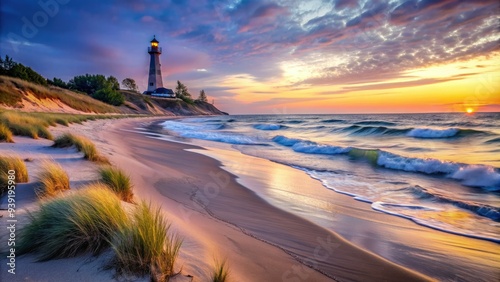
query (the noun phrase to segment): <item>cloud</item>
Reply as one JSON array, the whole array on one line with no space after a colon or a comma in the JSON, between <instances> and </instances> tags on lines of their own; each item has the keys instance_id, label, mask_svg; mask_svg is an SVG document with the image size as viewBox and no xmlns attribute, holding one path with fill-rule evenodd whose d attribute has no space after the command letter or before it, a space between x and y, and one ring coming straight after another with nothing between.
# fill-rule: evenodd
<instances>
[{"instance_id":1,"label":"cloud","mask_svg":"<svg viewBox=\"0 0 500 282\"><path fill-rule=\"evenodd\" d=\"M500 51L500 37L498 33L498 16L500 4L497 0L466 1L462 0L423 0L365 1L339 0L330 1L272 0L228 0L206 1L189 0L101 1L97 0L73 1L59 7L58 12L30 38L23 36L23 17L32 20L35 13L43 9L29 0L3 1L0 7L0 44L2 55L6 53L23 63L31 66L46 76L67 78L84 72L112 75L122 78L131 77L145 85L149 58L146 49L153 34L157 36L164 51L161 57L162 67L167 80L183 79L185 83L214 87L212 78L241 73L248 73L261 83L284 79L280 84L290 87L305 85L309 87L316 85L362 84L403 77L407 70L495 54ZM314 71L295 70L303 75L290 82L285 80L286 70L282 66L296 61L303 65L314 65ZM9 34L17 34L22 40L19 45L12 44ZM440 82L435 80L421 80L418 84ZM196 69L209 69L209 72L200 72ZM219 89L221 95L227 94L226 90ZM266 93L271 97L276 94Z\"/></svg>"}]
</instances>

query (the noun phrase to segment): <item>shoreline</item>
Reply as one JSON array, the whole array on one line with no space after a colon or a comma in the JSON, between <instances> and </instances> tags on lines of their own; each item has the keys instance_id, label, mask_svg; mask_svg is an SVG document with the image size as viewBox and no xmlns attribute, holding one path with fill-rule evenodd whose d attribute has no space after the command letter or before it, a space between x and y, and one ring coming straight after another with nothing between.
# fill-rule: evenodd
<instances>
[{"instance_id":1,"label":"shoreline","mask_svg":"<svg viewBox=\"0 0 500 282\"><path fill-rule=\"evenodd\" d=\"M254 177L260 172L259 165L266 169L294 171L292 179L318 190L314 196L320 196L329 191L317 182L289 167L261 159L252 163L246 174L233 171L235 162L251 157L216 157L218 152L198 146L148 138L144 133L134 132L138 128L158 127L159 122L173 117L155 117L151 118L95 121L68 127L50 128L54 132L76 131L92 139L101 152L115 164L129 173L135 186L134 193L140 198L161 206L175 230L185 239L179 260L184 274L194 275L194 281L204 281L208 278L214 258L227 258L233 281L318 281L375 280L400 281L404 279L412 281L433 280L428 277L373 254L378 252L357 242L356 236L350 238L344 234L369 230L376 233L378 239L385 237L381 232L390 231L387 238L382 242L384 247L390 247L389 242L399 226L405 226L407 233L434 234L423 227L413 227L403 219L396 219L384 214L377 216L373 222L367 219L378 213L363 205L344 195L336 195L337 201L333 203L337 210L339 232L323 227L311 218L298 215L291 210L279 208L265 192L274 191L265 185L266 174L261 179ZM70 178L80 185L92 180L92 164L77 158L78 154L70 149L62 149L64 154L59 151L57 161L67 162L74 173ZM31 256L22 256L20 260L30 266L29 275L35 277L37 271L43 271L47 278L51 270L41 270L46 263L27 262ZM443 243L459 243L459 240L451 241L442 236ZM411 252L413 246L407 245L402 250ZM83 176L79 169L83 165L87 167ZM52 142L43 139L42 147ZM94 271L86 271L94 279ZM372 224L359 228L368 221ZM28 140L39 144L41 140ZM429 249L438 245L429 245ZM352 211L358 213L351 216Z\"/></svg>"},{"instance_id":2,"label":"shoreline","mask_svg":"<svg viewBox=\"0 0 500 282\"><path fill-rule=\"evenodd\" d=\"M117 131L117 126L105 133L108 139L121 144L117 148L126 148L121 153L129 159L135 159L148 166L149 171L166 171L171 177L161 177L149 176L148 182L155 182L156 191L136 191L147 197L159 193L196 210L189 216L216 216L224 226L228 221L239 230L236 238L240 239L248 234L252 235L250 240L257 240L272 243L271 247L267 246L264 253L268 254L268 249L277 249L284 252L288 264L294 266L298 260L313 266L330 277L342 281L349 280L374 279L392 281L407 279L414 281L430 279L383 259L355 246L333 233L302 218L286 212L268 203L249 189L238 183L235 175L230 174L221 169L222 163L206 156L186 151L186 149L202 149L201 147L146 138L140 133ZM278 271L268 272L264 279L255 277L249 281L262 279L279 280L290 271L290 279L297 276L292 274L290 266ZM327 255L321 252L323 260L306 263L308 258L321 251L318 247L327 242L335 247L326 248L330 253ZM240 270L245 274L240 276L242 280L256 274L248 262L245 269ZM183 188L165 188L168 183L174 183ZM209 179L208 175L216 175L220 179ZM250 260L254 262L263 259L259 256ZM205 194L197 194L200 189L205 189ZM176 209L167 209L170 214L175 213ZM130 125L120 125L119 128L132 127ZM134 183L142 181L135 176ZM195 186L194 191L187 186ZM386 270L380 274L380 269ZM202 207L195 207L201 203ZM320 244L316 240L323 240ZM233 243L239 241L232 239Z\"/></svg>"},{"instance_id":3,"label":"shoreline","mask_svg":"<svg viewBox=\"0 0 500 282\"><path fill-rule=\"evenodd\" d=\"M500 264L495 260L500 254L500 246L493 242L441 231L418 224L408 219L376 211L369 204L331 190L324 186L319 180L313 179L303 171L282 164L243 154L237 150L208 147L202 142L203 149L189 150L215 159L222 163L223 169L237 176L238 183L255 192L265 200L279 208L308 220L339 234L344 238L362 248L398 264L412 269L440 280L456 279L489 281L500 275ZM329 209L329 205L333 206L333 218L324 219L324 210L308 210L294 203L303 196L308 201L323 201L324 209ZM284 182L275 175L282 175L282 179L292 179ZM297 186L294 190L283 188ZM269 181L281 183L274 185ZM307 188L307 192L303 193L303 188ZM302 177L296 176L302 173ZM316 216L317 212L322 216ZM439 259L446 257L446 260Z\"/></svg>"}]
</instances>

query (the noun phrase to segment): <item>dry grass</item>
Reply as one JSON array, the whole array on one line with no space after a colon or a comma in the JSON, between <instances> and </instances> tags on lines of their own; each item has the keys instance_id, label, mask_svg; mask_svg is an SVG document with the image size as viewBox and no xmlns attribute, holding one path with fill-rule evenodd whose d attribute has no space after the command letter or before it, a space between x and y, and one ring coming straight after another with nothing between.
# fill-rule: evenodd
<instances>
[{"instance_id":1,"label":"dry grass","mask_svg":"<svg viewBox=\"0 0 500 282\"><path fill-rule=\"evenodd\" d=\"M133 194L132 189L133 186L130 178L123 170L109 166L100 168L99 172L101 176L101 181L109 187L114 192L124 201L128 202L132 202L133 198Z\"/></svg>"},{"instance_id":2,"label":"dry grass","mask_svg":"<svg viewBox=\"0 0 500 282\"><path fill-rule=\"evenodd\" d=\"M60 165L56 163L48 161L42 163L43 170L38 177L40 182L40 186L36 189L36 193L39 198L52 197L57 195L65 191L70 189L70 184L68 175Z\"/></svg>"},{"instance_id":3,"label":"dry grass","mask_svg":"<svg viewBox=\"0 0 500 282\"><path fill-rule=\"evenodd\" d=\"M10 169L14 171L15 183L24 183L29 181L27 168L23 160L16 156L0 156L0 194L2 194L8 190L9 180L8 178Z\"/></svg>"},{"instance_id":4,"label":"dry grass","mask_svg":"<svg viewBox=\"0 0 500 282\"><path fill-rule=\"evenodd\" d=\"M61 148L75 146L77 150L83 152L85 159L96 162L102 163L109 164L109 162L104 156L100 155L97 149L94 144L90 140L85 137L69 133L65 133L57 138L52 146L52 147Z\"/></svg>"},{"instance_id":5,"label":"dry grass","mask_svg":"<svg viewBox=\"0 0 500 282\"><path fill-rule=\"evenodd\" d=\"M58 100L70 107L76 110L88 113L119 113L118 109L105 103L92 98L85 94L81 94L68 90L53 86L46 87L16 78L4 76L0 76L0 104L4 104L13 107L19 107L23 96L28 92L32 93L37 99L51 99Z\"/></svg>"},{"instance_id":6,"label":"dry grass","mask_svg":"<svg viewBox=\"0 0 500 282\"><path fill-rule=\"evenodd\" d=\"M96 255L108 247L112 238L119 229L123 229L128 223L128 218L117 196L108 189L102 185L94 185L62 197L57 197L41 203L40 209L32 214L29 224L20 231L18 249L20 254L31 252L37 254L39 260L46 260L55 258L72 257L82 253L90 253Z\"/></svg>"},{"instance_id":7,"label":"dry grass","mask_svg":"<svg viewBox=\"0 0 500 282\"><path fill-rule=\"evenodd\" d=\"M165 219L159 208L152 208L150 204L143 202L135 209L133 222L117 233L112 243L112 247L115 253L115 257L112 263L119 273L137 274L140 275L150 274L153 281L168 281L169 277L175 274L174 270L175 262L179 253L182 241L176 234L172 234L169 230L170 226Z\"/></svg>"},{"instance_id":8,"label":"dry grass","mask_svg":"<svg viewBox=\"0 0 500 282\"><path fill-rule=\"evenodd\" d=\"M12 143L14 142L12 136L13 135L10 129L4 124L0 122L0 142L5 142Z\"/></svg>"},{"instance_id":9,"label":"dry grass","mask_svg":"<svg viewBox=\"0 0 500 282\"><path fill-rule=\"evenodd\" d=\"M27 136L36 139L40 137L52 140L53 137L47 128L50 124L47 120L35 117L33 114L15 112L11 111L7 111L0 113L0 122L9 128L10 131L15 135Z\"/></svg>"}]
</instances>

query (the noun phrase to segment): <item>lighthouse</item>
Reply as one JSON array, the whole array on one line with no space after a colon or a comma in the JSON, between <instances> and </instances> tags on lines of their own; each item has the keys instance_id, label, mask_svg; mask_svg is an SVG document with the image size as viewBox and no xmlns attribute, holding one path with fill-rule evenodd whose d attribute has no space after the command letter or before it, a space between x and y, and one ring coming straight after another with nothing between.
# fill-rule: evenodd
<instances>
[{"instance_id":1,"label":"lighthouse","mask_svg":"<svg viewBox=\"0 0 500 282\"><path fill-rule=\"evenodd\" d=\"M142 93L144 94L162 98L175 98L175 94L172 89L168 89L163 87L162 77L161 70L161 66L159 57L162 52L162 48L159 46L159 42L155 37L149 42L152 44L148 48L148 52L150 55L150 65L149 70L148 85L147 90Z\"/></svg>"},{"instance_id":2,"label":"lighthouse","mask_svg":"<svg viewBox=\"0 0 500 282\"><path fill-rule=\"evenodd\" d=\"M149 75L147 92L153 93L157 88L163 88L160 59L159 57L162 52L162 48L159 46L159 42L155 37L150 41L151 45L148 49L148 53L150 54L150 62Z\"/></svg>"}]
</instances>

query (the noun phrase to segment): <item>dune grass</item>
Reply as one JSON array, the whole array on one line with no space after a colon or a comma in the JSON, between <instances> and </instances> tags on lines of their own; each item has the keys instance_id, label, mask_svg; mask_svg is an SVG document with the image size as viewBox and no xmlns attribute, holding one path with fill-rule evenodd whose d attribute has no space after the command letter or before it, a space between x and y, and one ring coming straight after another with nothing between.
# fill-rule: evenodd
<instances>
[{"instance_id":1,"label":"dune grass","mask_svg":"<svg viewBox=\"0 0 500 282\"><path fill-rule=\"evenodd\" d=\"M77 93L73 91L53 86L44 86L36 84L16 78L0 76L0 104L4 104L13 107L21 107L22 98L29 93L39 99L44 99L59 100L64 104L76 110L88 113L116 113L120 112L118 108L112 106L84 94Z\"/></svg>"},{"instance_id":2,"label":"dune grass","mask_svg":"<svg viewBox=\"0 0 500 282\"><path fill-rule=\"evenodd\" d=\"M42 138L53 140L53 136L48 129L49 126L54 126L58 125L68 126L73 123L81 124L86 121L91 121L101 119L115 119L127 117L134 117L138 115L94 115L74 114L52 113L44 113L22 112L9 110L0 111L0 124L2 124L10 130L13 135L24 136L30 137L35 139Z\"/></svg>"},{"instance_id":3,"label":"dune grass","mask_svg":"<svg viewBox=\"0 0 500 282\"><path fill-rule=\"evenodd\" d=\"M57 195L65 191L70 189L70 184L68 175L60 165L54 162L46 161L40 166L44 168L43 169L38 177L41 184L37 188L35 192L39 198L52 197Z\"/></svg>"},{"instance_id":4,"label":"dune grass","mask_svg":"<svg viewBox=\"0 0 500 282\"><path fill-rule=\"evenodd\" d=\"M68 147L75 146L77 150L83 152L85 159L96 162L108 164L109 162L104 156L100 155L97 149L94 144L90 140L85 137L77 135L70 133L65 133L54 140L52 147L59 148L63 148Z\"/></svg>"},{"instance_id":5,"label":"dune grass","mask_svg":"<svg viewBox=\"0 0 500 282\"><path fill-rule=\"evenodd\" d=\"M133 186L129 176L122 170L111 166L100 167L99 172L101 177L101 181L108 186L114 192L118 195L121 200L128 202L132 202L133 198L133 194L132 189Z\"/></svg>"},{"instance_id":6,"label":"dune grass","mask_svg":"<svg viewBox=\"0 0 500 282\"><path fill-rule=\"evenodd\" d=\"M226 259L222 260L215 259L211 277L211 281L216 282L223 282L228 281L229 273L229 272Z\"/></svg>"},{"instance_id":7,"label":"dune grass","mask_svg":"<svg viewBox=\"0 0 500 282\"><path fill-rule=\"evenodd\" d=\"M122 229L127 225L128 219L119 199L113 192L103 185L95 184L71 194L55 198L41 203L39 210L31 214L30 222L20 231L18 245L19 254L31 252L36 254L41 261L56 258L71 257L84 253L98 254L108 247L117 230Z\"/></svg>"},{"instance_id":8,"label":"dune grass","mask_svg":"<svg viewBox=\"0 0 500 282\"><path fill-rule=\"evenodd\" d=\"M170 276L174 275L174 270L175 262L178 256L182 241L177 235L170 232L170 226L165 219L159 208L152 208L151 205L145 202L141 202L134 211L132 224L128 225L117 233L112 243L112 247L115 253L115 257L111 264L116 268L118 273L145 275L150 273L152 281L166 281Z\"/></svg>"},{"instance_id":9,"label":"dune grass","mask_svg":"<svg viewBox=\"0 0 500 282\"><path fill-rule=\"evenodd\" d=\"M52 134L48 130L47 128L50 124L48 120L35 117L32 114L15 112L11 111L6 111L1 113L0 114L0 122L6 126L14 135L27 136L36 139L40 137L52 140L53 138Z\"/></svg>"},{"instance_id":10,"label":"dune grass","mask_svg":"<svg viewBox=\"0 0 500 282\"><path fill-rule=\"evenodd\" d=\"M10 129L4 124L0 122L0 142L5 142L12 143L14 142L12 136L13 135Z\"/></svg>"},{"instance_id":11,"label":"dune grass","mask_svg":"<svg viewBox=\"0 0 500 282\"><path fill-rule=\"evenodd\" d=\"M8 175L9 170L13 170L15 178L15 183L24 183L29 181L28 172L25 164L23 160L16 156L0 156L0 195L3 195L4 192L8 190L8 179L9 173Z\"/></svg>"}]
</instances>

